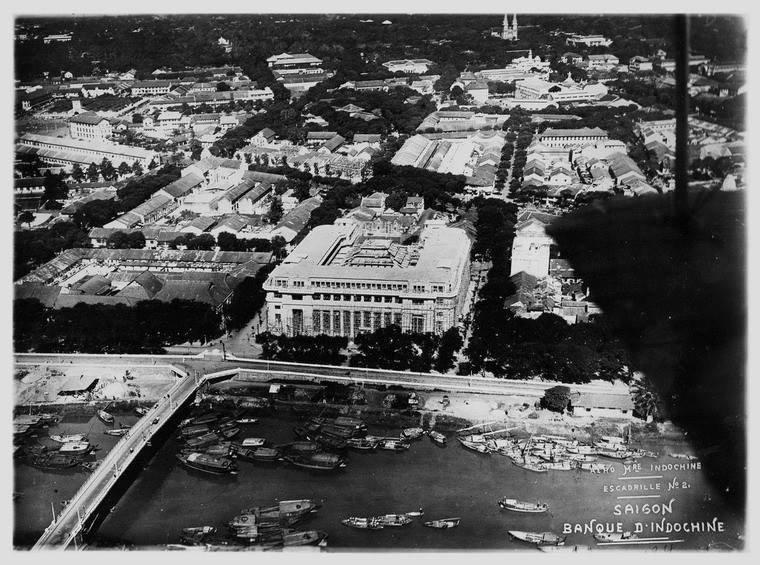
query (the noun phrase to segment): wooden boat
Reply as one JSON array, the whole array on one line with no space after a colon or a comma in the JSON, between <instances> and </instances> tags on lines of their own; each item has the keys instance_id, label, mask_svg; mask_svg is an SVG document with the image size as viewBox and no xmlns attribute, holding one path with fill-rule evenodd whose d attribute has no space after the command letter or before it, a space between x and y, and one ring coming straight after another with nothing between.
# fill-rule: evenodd
<instances>
[{"instance_id":1,"label":"wooden boat","mask_svg":"<svg viewBox=\"0 0 760 565\"><path fill-rule=\"evenodd\" d=\"M347 461L345 457L331 453L318 452L300 455L284 455L282 459L298 467L314 470L332 470L341 467L345 467Z\"/></svg>"},{"instance_id":2,"label":"wooden boat","mask_svg":"<svg viewBox=\"0 0 760 565\"><path fill-rule=\"evenodd\" d=\"M256 418L236 418L235 421L238 424L254 424L260 421Z\"/></svg>"},{"instance_id":3,"label":"wooden boat","mask_svg":"<svg viewBox=\"0 0 760 565\"><path fill-rule=\"evenodd\" d=\"M216 414L212 412L208 412L208 413L185 419L178 425L181 427L185 427L190 425L209 424L216 422L218 418Z\"/></svg>"},{"instance_id":4,"label":"wooden boat","mask_svg":"<svg viewBox=\"0 0 760 565\"><path fill-rule=\"evenodd\" d=\"M503 498L497 502L501 508L517 512L532 513L540 513L548 511L548 504L541 502L535 502L535 503L519 501L515 499Z\"/></svg>"},{"instance_id":5,"label":"wooden boat","mask_svg":"<svg viewBox=\"0 0 760 565\"><path fill-rule=\"evenodd\" d=\"M428 430L427 433L430 438L435 442L439 444L445 444L446 442L446 437L441 433L434 430Z\"/></svg>"},{"instance_id":6,"label":"wooden boat","mask_svg":"<svg viewBox=\"0 0 760 565\"><path fill-rule=\"evenodd\" d=\"M467 440L461 437L457 438L464 447L479 453L487 454L491 452L485 441L481 442L478 442Z\"/></svg>"},{"instance_id":7,"label":"wooden boat","mask_svg":"<svg viewBox=\"0 0 760 565\"><path fill-rule=\"evenodd\" d=\"M347 526L360 529L381 529L385 527L377 518L355 517L350 517L341 520L341 523Z\"/></svg>"},{"instance_id":8,"label":"wooden boat","mask_svg":"<svg viewBox=\"0 0 760 565\"><path fill-rule=\"evenodd\" d=\"M268 544L275 543L284 547L294 547L308 545L317 545L321 543L327 538L328 534L326 533L315 530L309 530L307 531L298 531L286 532L282 534L282 539L274 542L268 540L264 543Z\"/></svg>"},{"instance_id":9,"label":"wooden boat","mask_svg":"<svg viewBox=\"0 0 760 565\"><path fill-rule=\"evenodd\" d=\"M422 436L424 432L423 428L417 427L413 427L411 428L407 428L402 431L401 435L402 439L406 439L410 440L412 439L416 439Z\"/></svg>"},{"instance_id":10,"label":"wooden boat","mask_svg":"<svg viewBox=\"0 0 760 565\"><path fill-rule=\"evenodd\" d=\"M508 532L517 539L540 546L547 545L559 546L564 544L566 540L566 536L561 535L551 532L535 532L511 530Z\"/></svg>"},{"instance_id":11,"label":"wooden boat","mask_svg":"<svg viewBox=\"0 0 760 565\"><path fill-rule=\"evenodd\" d=\"M599 448L597 451L597 455L604 457L617 460L624 460L633 458L633 452L626 450L615 450Z\"/></svg>"},{"instance_id":12,"label":"wooden boat","mask_svg":"<svg viewBox=\"0 0 760 565\"><path fill-rule=\"evenodd\" d=\"M284 453L298 455L318 452L322 450L322 446L321 446L315 442L309 441L297 441L276 446Z\"/></svg>"},{"instance_id":13,"label":"wooden boat","mask_svg":"<svg viewBox=\"0 0 760 565\"><path fill-rule=\"evenodd\" d=\"M179 435L180 439L186 440L192 437L196 437L202 435L211 431L207 424L199 424L185 427L180 430Z\"/></svg>"},{"instance_id":14,"label":"wooden boat","mask_svg":"<svg viewBox=\"0 0 760 565\"><path fill-rule=\"evenodd\" d=\"M97 460L99 461L93 461L81 462L81 466L86 470L91 472L95 470L102 462L102 460Z\"/></svg>"},{"instance_id":15,"label":"wooden boat","mask_svg":"<svg viewBox=\"0 0 760 565\"><path fill-rule=\"evenodd\" d=\"M81 459L70 455L53 452L48 454L47 452L39 455L32 462L33 466L45 469L52 469L56 470L61 469L67 469L75 466L81 463Z\"/></svg>"},{"instance_id":16,"label":"wooden boat","mask_svg":"<svg viewBox=\"0 0 760 565\"><path fill-rule=\"evenodd\" d=\"M280 453L276 448L264 447L259 447L247 448L235 445L231 445L231 453L233 457L245 460L263 462L271 462L279 459Z\"/></svg>"},{"instance_id":17,"label":"wooden boat","mask_svg":"<svg viewBox=\"0 0 760 565\"><path fill-rule=\"evenodd\" d=\"M98 418L102 421L107 424L112 424L114 421L114 416L104 410L98 410L97 413Z\"/></svg>"},{"instance_id":18,"label":"wooden boat","mask_svg":"<svg viewBox=\"0 0 760 565\"><path fill-rule=\"evenodd\" d=\"M237 444L243 447L250 448L255 447L259 447L264 446L266 440L263 438L253 437L248 438L244 438Z\"/></svg>"},{"instance_id":19,"label":"wooden boat","mask_svg":"<svg viewBox=\"0 0 760 565\"><path fill-rule=\"evenodd\" d=\"M275 505L254 507L241 510L241 515L253 516L258 524L279 524L290 525L294 523L302 517L309 513L316 512L320 504L310 499L282 500Z\"/></svg>"},{"instance_id":20,"label":"wooden boat","mask_svg":"<svg viewBox=\"0 0 760 565\"><path fill-rule=\"evenodd\" d=\"M187 455L193 452L203 453L215 457L230 457L232 449L229 442L219 442L221 443L207 445L199 448L182 449L182 452Z\"/></svg>"},{"instance_id":21,"label":"wooden boat","mask_svg":"<svg viewBox=\"0 0 760 565\"><path fill-rule=\"evenodd\" d=\"M561 460L557 461L546 461L541 464L545 469L550 470L572 470L573 466L570 460Z\"/></svg>"},{"instance_id":22,"label":"wooden boat","mask_svg":"<svg viewBox=\"0 0 760 565\"><path fill-rule=\"evenodd\" d=\"M315 441L320 444L327 448L332 449L339 450L347 448L347 440L341 439L334 436L324 434L320 434L316 436Z\"/></svg>"},{"instance_id":23,"label":"wooden boat","mask_svg":"<svg viewBox=\"0 0 760 565\"><path fill-rule=\"evenodd\" d=\"M185 444L188 448L193 449L200 448L211 444L220 442L223 438L217 434L213 432L209 432L200 436L189 439L185 441Z\"/></svg>"},{"instance_id":24,"label":"wooden boat","mask_svg":"<svg viewBox=\"0 0 760 565\"><path fill-rule=\"evenodd\" d=\"M72 434L68 435L51 435L50 439L59 443L80 442L87 441L87 436L84 434Z\"/></svg>"},{"instance_id":25,"label":"wooden boat","mask_svg":"<svg viewBox=\"0 0 760 565\"><path fill-rule=\"evenodd\" d=\"M440 529L446 529L455 527L459 525L461 518L459 517L452 518L442 519L424 522L424 526Z\"/></svg>"},{"instance_id":26,"label":"wooden boat","mask_svg":"<svg viewBox=\"0 0 760 565\"><path fill-rule=\"evenodd\" d=\"M544 463L540 463L527 461L513 458L511 462L517 466L533 472L543 473L548 471Z\"/></svg>"},{"instance_id":27,"label":"wooden boat","mask_svg":"<svg viewBox=\"0 0 760 565\"><path fill-rule=\"evenodd\" d=\"M363 451L367 451L376 449L379 445L379 441L372 438L368 438L350 438L346 440L346 445L348 448Z\"/></svg>"},{"instance_id":28,"label":"wooden boat","mask_svg":"<svg viewBox=\"0 0 760 565\"><path fill-rule=\"evenodd\" d=\"M690 461L694 461L698 460L698 457L689 454L675 453L669 453L669 457L680 459L684 459Z\"/></svg>"},{"instance_id":29,"label":"wooden boat","mask_svg":"<svg viewBox=\"0 0 760 565\"><path fill-rule=\"evenodd\" d=\"M393 439L382 439L378 444L378 448L383 450L387 450L399 452L409 449L410 445L407 443L399 440Z\"/></svg>"},{"instance_id":30,"label":"wooden boat","mask_svg":"<svg viewBox=\"0 0 760 565\"><path fill-rule=\"evenodd\" d=\"M131 426L121 426L123 427L112 429L104 430L104 434L114 436L120 437L126 434L131 428Z\"/></svg>"},{"instance_id":31,"label":"wooden boat","mask_svg":"<svg viewBox=\"0 0 760 565\"><path fill-rule=\"evenodd\" d=\"M405 514L388 514L376 517L376 518L383 526L388 527L398 527L406 525L412 522L412 518Z\"/></svg>"},{"instance_id":32,"label":"wooden boat","mask_svg":"<svg viewBox=\"0 0 760 565\"><path fill-rule=\"evenodd\" d=\"M229 439L237 435L240 431L240 429L236 427L231 428L226 428L218 429L216 433L220 434L224 439Z\"/></svg>"},{"instance_id":33,"label":"wooden boat","mask_svg":"<svg viewBox=\"0 0 760 565\"><path fill-rule=\"evenodd\" d=\"M594 455L584 454L568 454L570 461L578 463L588 463L596 461L598 457Z\"/></svg>"},{"instance_id":34,"label":"wooden boat","mask_svg":"<svg viewBox=\"0 0 760 565\"><path fill-rule=\"evenodd\" d=\"M214 533L218 530L212 526L199 526L197 527L187 527L182 529L182 534L198 534L196 533L205 534Z\"/></svg>"},{"instance_id":35,"label":"wooden boat","mask_svg":"<svg viewBox=\"0 0 760 565\"><path fill-rule=\"evenodd\" d=\"M182 463L190 468L212 474L237 474L238 470L235 462L228 458L211 456L203 453L194 452L189 454L177 454L176 456Z\"/></svg>"},{"instance_id":36,"label":"wooden boat","mask_svg":"<svg viewBox=\"0 0 760 565\"><path fill-rule=\"evenodd\" d=\"M69 442L62 444L58 450L59 453L66 454L84 454L88 453L94 449L93 445L86 441L81 442Z\"/></svg>"}]
</instances>

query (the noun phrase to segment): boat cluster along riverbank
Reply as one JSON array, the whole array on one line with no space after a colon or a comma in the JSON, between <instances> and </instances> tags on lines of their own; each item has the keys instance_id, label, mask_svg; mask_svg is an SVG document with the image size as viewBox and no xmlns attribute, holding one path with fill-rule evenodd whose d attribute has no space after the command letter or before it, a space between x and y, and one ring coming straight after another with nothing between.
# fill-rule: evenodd
<instances>
[{"instance_id":1,"label":"boat cluster along riverbank","mask_svg":"<svg viewBox=\"0 0 760 565\"><path fill-rule=\"evenodd\" d=\"M14 458L22 459L32 466L45 470L64 470L79 467L89 472L97 467L98 461L93 458L100 449L99 445L92 442L89 434L78 433L74 434L45 434L45 430L59 422L60 416L54 413L43 413L35 415L19 415L14 418ZM114 416L104 409L96 409L97 418L109 427L102 431L106 435L120 437L127 433L131 427L121 424L116 427ZM137 414L146 414L146 410L142 408L136 408Z\"/></svg>"}]
</instances>

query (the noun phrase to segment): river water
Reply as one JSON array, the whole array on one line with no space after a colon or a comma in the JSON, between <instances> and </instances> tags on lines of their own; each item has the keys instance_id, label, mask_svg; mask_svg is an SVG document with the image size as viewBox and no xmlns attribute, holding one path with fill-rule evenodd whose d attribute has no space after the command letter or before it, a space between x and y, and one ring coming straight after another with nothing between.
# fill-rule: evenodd
<instances>
[{"instance_id":1,"label":"river water","mask_svg":"<svg viewBox=\"0 0 760 565\"><path fill-rule=\"evenodd\" d=\"M689 452L688 444L660 441L640 447L662 453L657 459L641 459L642 468L624 474L623 464L615 461L613 474L601 475L578 471L554 471L538 474L517 467L506 457L497 454L483 455L463 448L453 437L444 448L424 437L414 441L407 452L349 452L349 463L344 470L317 472L276 464L239 462L240 472L237 476L219 477L189 471L176 459L179 443L172 435L137 469L131 482L90 537L91 546L106 547L121 544L145 549L177 542L183 526L213 525L220 529L243 508L286 499L309 498L323 502L322 507L299 522L298 527L327 532L327 550L523 550L531 547L510 537L508 530L569 532L567 545L593 546L604 550L695 550L714 544L742 548L744 517L734 515L698 470L653 470L649 465L686 463L666 453ZM86 478L86 471L45 472L16 460L14 492L20 493L14 504L14 544L18 549L31 546L50 522L54 511L60 511L60 503L73 495ZM664 537L672 541L666 544L601 547L584 527L602 522L607 529L619 523L624 530L634 530L641 523L639 537ZM352 529L341 524L340 518L406 512L423 508L425 515L407 526L373 531ZM294 421L270 417L242 427L241 437L264 437L274 444L292 442ZM105 426L96 417L67 417L48 433L88 433L106 451L119 439L101 433ZM522 500L548 502L549 514L520 514L499 509L496 501L505 496ZM683 529L683 525L709 522L724 531L652 533L652 521L674 529ZM460 516L461 526L447 531L425 528L421 521ZM117 414L117 419L127 425L137 420L137 416ZM652 505L667 506L665 513L651 514ZM388 430L370 428L369 432L384 436ZM646 496L651 498L624 499L619 496ZM630 513L625 513L625 504L631 504ZM680 488L668 490L673 483Z\"/></svg>"}]
</instances>

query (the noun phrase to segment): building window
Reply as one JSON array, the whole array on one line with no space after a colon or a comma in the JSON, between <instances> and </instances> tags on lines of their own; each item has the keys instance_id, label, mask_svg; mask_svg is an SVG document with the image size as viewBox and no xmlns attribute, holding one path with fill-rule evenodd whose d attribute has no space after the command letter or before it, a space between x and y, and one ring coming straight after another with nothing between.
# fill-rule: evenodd
<instances>
[{"instance_id":1,"label":"building window","mask_svg":"<svg viewBox=\"0 0 760 565\"><path fill-rule=\"evenodd\" d=\"M351 332L351 311L343 311L343 335L349 336Z\"/></svg>"},{"instance_id":2,"label":"building window","mask_svg":"<svg viewBox=\"0 0 760 565\"><path fill-rule=\"evenodd\" d=\"M321 310L314 310L312 316L312 320L313 332L317 334L321 333Z\"/></svg>"},{"instance_id":3,"label":"building window","mask_svg":"<svg viewBox=\"0 0 760 565\"><path fill-rule=\"evenodd\" d=\"M363 311L363 327L368 328L372 327L371 326L371 312L367 311Z\"/></svg>"},{"instance_id":4,"label":"building window","mask_svg":"<svg viewBox=\"0 0 760 565\"><path fill-rule=\"evenodd\" d=\"M341 315L340 311L333 311L333 335L341 335Z\"/></svg>"},{"instance_id":5,"label":"building window","mask_svg":"<svg viewBox=\"0 0 760 565\"><path fill-rule=\"evenodd\" d=\"M399 313L394 313L393 318L394 316L394 324L400 327L402 327L402 315Z\"/></svg>"},{"instance_id":6,"label":"building window","mask_svg":"<svg viewBox=\"0 0 760 565\"><path fill-rule=\"evenodd\" d=\"M293 309L293 335L299 335L303 333L303 310L299 309Z\"/></svg>"},{"instance_id":7,"label":"building window","mask_svg":"<svg viewBox=\"0 0 760 565\"><path fill-rule=\"evenodd\" d=\"M412 315L412 326L411 331L414 333L422 333L424 330L424 316L420 315Z\"/></svg>"}]
</instances>

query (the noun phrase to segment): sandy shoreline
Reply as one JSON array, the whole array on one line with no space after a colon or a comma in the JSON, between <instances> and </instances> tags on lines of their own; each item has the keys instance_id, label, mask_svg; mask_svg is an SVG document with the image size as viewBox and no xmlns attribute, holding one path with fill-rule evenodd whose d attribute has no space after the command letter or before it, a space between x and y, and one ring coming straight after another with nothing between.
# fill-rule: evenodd
<instances>
[{"instance_id":1,"label":"sandy shoreline","mask_svg":"<svg viewBox=\"0 0 760 565\"><path fill-rule=\"evenodd\" d=\"M42 410L63 413L91 410L92 405L110 404L116 409L139 405L148 406L162 396L175 384L177 377L168 365L136 366L129 368L129 373L125 368L59 364L16 367L14 372L15 404L19 413L26 412L32 405L34 413ZM511 428L529 433L548 433L571 436L587 441L592 435L619 435L624 427L631 423L635 436L651 438L668 437L683 439L681 431L670 424L648 425L639 420L597 418L556 413L533 408L537 398L531 396L497 395L463 392L417 391L419 406L409 407L428 425L433 424L450 432L469 425L491 422L491 429ZM369 387L362 392L366 395L366 405L348 405L337 407L340 411L369 417L381 411L385 421L397 421L403 426L415 419L401 416L401 410L382 410L382 399L393 391L375 390ZM59 396L58 392L63 382L81 379L85 382L93 377L98 379L92 391L84 395ZM237 384L233 382L216 391L222 395L226 394L225 387L235 388ZM252 397L261 393L254 390L265 385L259 384L251 392ZM448 396L448 405L443 404L443 396ZM239 402L244 396L231 396Z\"/></svg>"}]
</instances>

